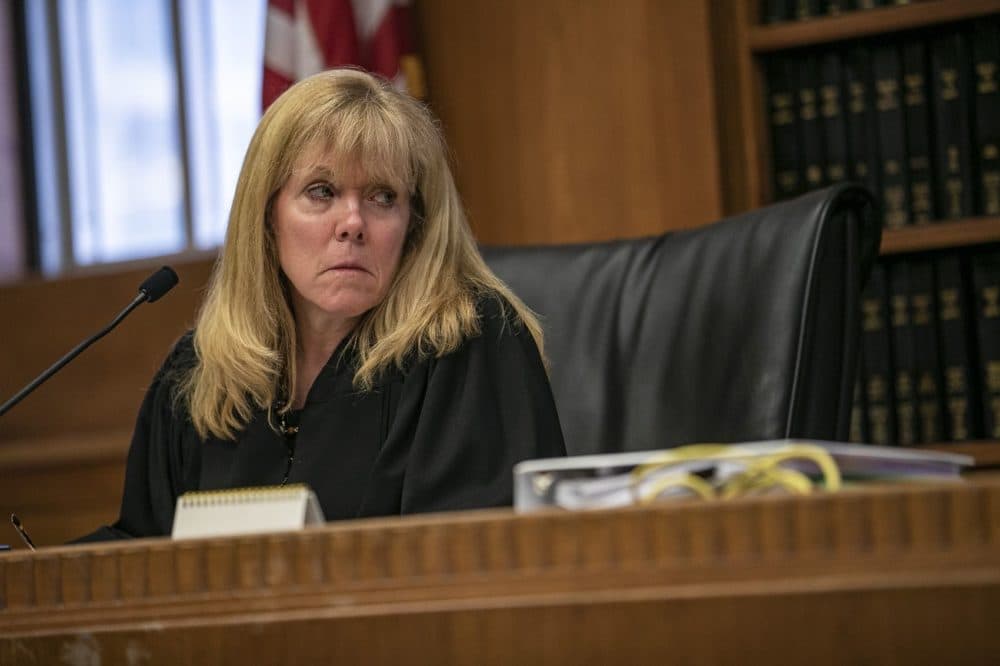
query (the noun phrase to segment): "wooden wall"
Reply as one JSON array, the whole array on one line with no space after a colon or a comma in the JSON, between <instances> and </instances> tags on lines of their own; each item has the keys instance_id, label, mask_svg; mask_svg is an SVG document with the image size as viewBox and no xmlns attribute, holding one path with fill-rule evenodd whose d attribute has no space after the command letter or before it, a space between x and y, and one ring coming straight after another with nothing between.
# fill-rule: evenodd
<instances>
[{"instance_id":1,"label":"wooden wall","mask_svg":"<svg viewBox=\"0 0 1000 666\"><path fill-rule=\"evenodd\" d=\"M419 26L432 104L441 119L452 149L457 176L477 237L489 244L557 243L642 235L701 225L723 215L709 8L710 0L467 0L419 0ZM174 339L191 324L211 263L204 260L178 265L182 284L159 303L143 306L116 330L0 421L0 510L18 512L40 544L58 543L115 517L128 436L145 387ZM0 287L0 399L4 399L105 322L133 297L149 267L46 282L36 281ZM16 539L10 532L0 542Z\"/></svg>"},{"instance_id":2,"label":"wooden wall","mask_svg":"<svg viewBox=\"0 0 1000 666\"><path fill-rule=\"evenodd\" d=\"M701 225L722 216L722 198L716 127L709 3L704 0L526 0L462 2L451 0L420 0L420 21L431 102L442 120L455 157L457 177L477 235L485 243L509 244L583 241L636 236Z\"/></svg>"}]
</instances>

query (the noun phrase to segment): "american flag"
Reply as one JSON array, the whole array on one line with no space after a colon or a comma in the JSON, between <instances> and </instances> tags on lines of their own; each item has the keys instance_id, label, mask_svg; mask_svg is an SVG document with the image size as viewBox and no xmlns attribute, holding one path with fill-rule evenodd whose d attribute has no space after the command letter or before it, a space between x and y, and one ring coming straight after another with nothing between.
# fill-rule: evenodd
<instances>
[{"instance_id":1,"label":"american flag","mask_svg":"<svg viewBox=\"0 0 1000 666\"><path fill-rule=\"evenodd\" d=\"M358 65L394 81L397 87L420 99L426 96L422 67L416 52L413 21L409 0L269 0L267 11L262 102L264 110L285 90L296 81L329 68L344 65Z\"/></svg>"}]
</instances>

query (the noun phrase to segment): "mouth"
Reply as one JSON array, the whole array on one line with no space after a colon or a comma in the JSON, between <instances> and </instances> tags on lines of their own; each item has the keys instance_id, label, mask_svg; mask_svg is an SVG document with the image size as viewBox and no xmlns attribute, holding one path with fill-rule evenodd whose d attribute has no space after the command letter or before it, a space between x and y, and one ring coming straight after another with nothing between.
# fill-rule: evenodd
<instances>
[{"instance_id":1,"label":"mouth","mask_svg":"<svg viewBox=\"0 0 1000 666\"><path fill-rule=\"evenodd\" d=\"M345 274L354 273L370 273L370 271L360 264L353 262L343 262L331 266L328 270L337 273Z\"/></svg>"}]
</instances>

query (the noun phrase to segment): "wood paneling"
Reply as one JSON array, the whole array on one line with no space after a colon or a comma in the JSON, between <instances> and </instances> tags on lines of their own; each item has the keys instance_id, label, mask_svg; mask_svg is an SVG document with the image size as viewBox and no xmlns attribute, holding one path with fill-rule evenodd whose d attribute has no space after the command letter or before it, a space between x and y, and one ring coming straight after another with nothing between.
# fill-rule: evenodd
<instances>
[{"instance_id":1,"label":"wood paneling","mask_svg":"<svg viewBox=\"0 0 1000 666\"><path fill-rule=\"evenodd\" d=\"M708 6L706 1L663 2L655 0L514 0L507 2L456 2L452 0L423 0L419 3L422 49L425 56L431 105L440 116L454 156L457 177L477 237L490 244L552 243L630 237L702 225L721 216L722 205Z\"/></svg>"},{"instance_id":2,"label":"wood paneling","mask_svg":"<svg viewBox=\"0 0 1000 666\"><path fill-rule=\"evenodd\" d=\"M805 496L772 496L713 502L684 501L593 512L545 512L521 516L501 510L341 522L288 533L173 541L155 539L0 555L0 663L45 664L90 657L103 664L246 663L609 664L994 664L1000 654L1000 634L993 629L1000 596L1000 481L898 484Z\"/></svg>"},{"instance_id":3,"label":"wood paneling","mask_svg":"<svg viewBox=\"0 0 1000 666\"><path fill-rule=\"evenodd\" d=\"M208 275L209 261L173 265L180 277L180 284L158 302L140 306L117 329L99 341L4 416L0 428L0 444L7 440L127 427L132 424L147 385L172 344L192 324ZM0 316L3 320L3 344L0 356L0 393L4 401L83 339L101 329L136 295L139 283L152 271L146 268L119 273L98 274L51 281L36 280L0 287Z\"/></svg>"}]
</instances>

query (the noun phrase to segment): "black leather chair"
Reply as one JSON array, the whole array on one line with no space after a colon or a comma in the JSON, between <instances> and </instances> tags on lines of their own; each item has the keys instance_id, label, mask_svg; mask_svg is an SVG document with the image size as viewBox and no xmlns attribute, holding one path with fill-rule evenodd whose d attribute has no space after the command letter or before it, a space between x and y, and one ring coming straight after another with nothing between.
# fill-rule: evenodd
<instances>
[{"instance_id":1,"label":"black leather chair","mask_svg":"<svg viewBox=\"0 0 1000 666\"><path fill-rule=\"evenodd\" d=\"M697 442L729 442L791 437L846 439L858 352L860 289L877 256L880 231L871 196L861 187L841 184L694 230L641 239L576 245L482 249L489 265L543 320L551 379L569 454L656 449Z\"/></svg>"}]
</instances>

